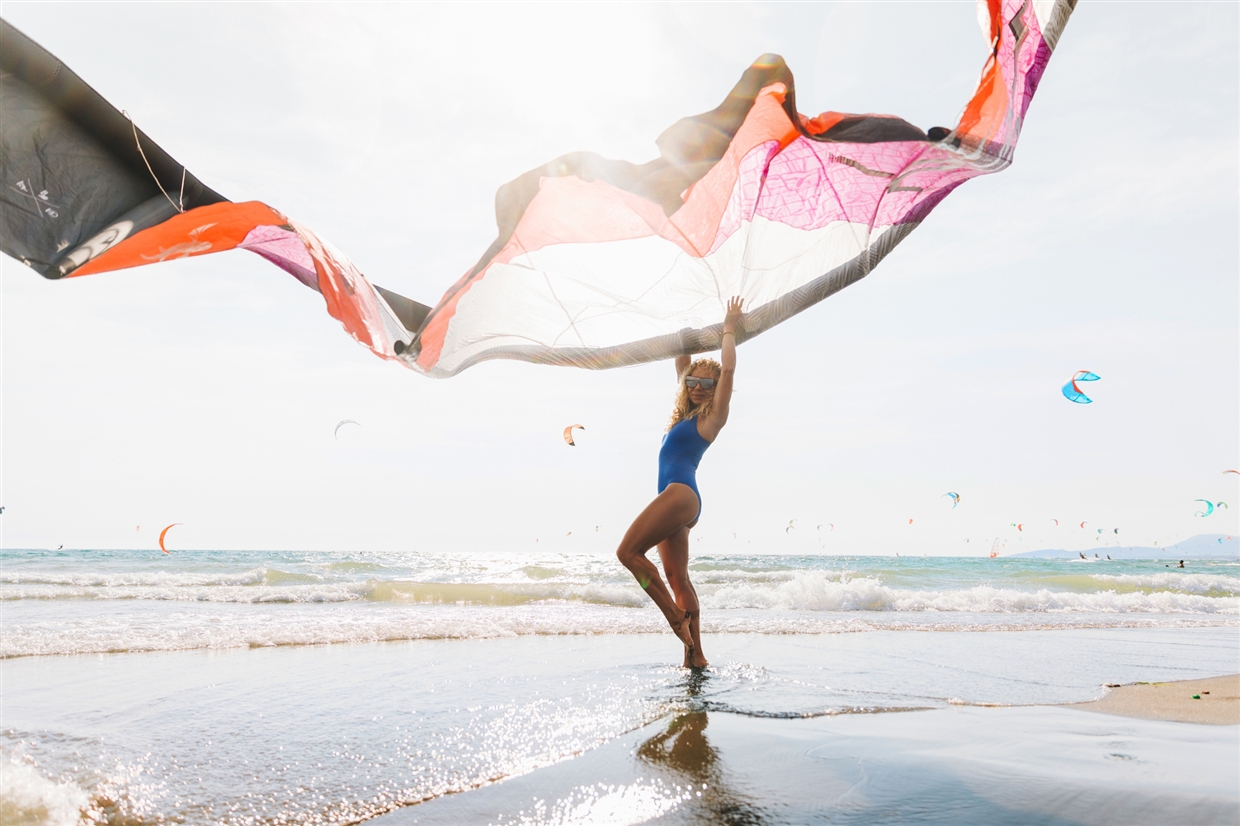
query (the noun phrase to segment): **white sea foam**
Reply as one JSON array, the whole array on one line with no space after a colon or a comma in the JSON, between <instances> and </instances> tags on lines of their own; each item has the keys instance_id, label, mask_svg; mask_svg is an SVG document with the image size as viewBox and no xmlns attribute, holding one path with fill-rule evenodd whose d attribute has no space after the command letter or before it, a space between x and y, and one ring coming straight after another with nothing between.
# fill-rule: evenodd
<instances>
[{"instance_id":1,"label":"white sea foam","mask_svg":"<svg viewBox=\"0 0 1240 826\"><path fill-rule=\"evenodd\" d=\"M1005 613L1045 612L1053 611L1101 613L1192 613L1240 615L1240 598L1204 596L1167 591L1122 593L1112 590L1083 593L1042 588L1030 591L984 585L952 590L893 589L874 577L841 578L826 572L810 571L777 586L739 585L723 586L702 600L704 607L723 609L745 608L802 611L865 611Z\"/></svg>"},{"instance_id":2,"label":"white sea foam","mask_svg":"<svg viewBox=\"0 0 1240 826\"><path fill-rule=\"evenodd\" d=\"M271 603L327 603L363 600L372 589L368 583L350 583L281 586L233 585L202 585L186 583L157 585L114 585L101 587L81 586L57 586L34 584L8 585L3 588L3 600L134 600L212 602L252 604Z\"/></svg>"},{"instance_id":3,"label":"white sea foam","mask_svg":"<svg viewBox=\"0 0 1240 826\"><path fill-rule=\"evenodd\" d=\"M4 633L0 640L0 658L52 655L247 648L444 639L486 639L531 636L668 634L667 626L658 610L559 602L509 606L447 605L311 605L197 606L192 609L162 610L164 605L135 603L117 605L125 610L89 613L51 623L25 613L7 609ZM1236 624L1235 615L1184 613L1174 615L1133 612L1069 610L1001 613L969 613L957 610L885 611L799 611L735 608L720 611L706 606L702 622L703 633L776 635L853 633L877 630L1024 630L1096 627L1211 626Z\"/></svg>"},{"instance_id":4,"label":"white sea foam","mask_svg":"<svg viewBox=\"0 0 1240 826\"><path fill-rule=\"evenodd\" d=\"M86 791L70 783L59 783L43 776L36 767L17 759L8 759L0 769L0 824L42 824L46 826L75 826L85 820L84 816L89 814L90 798Z\"/></svg>"},{"instance_id":5,"label":"white sea foam","mask_svg":"<svg viewBox=\"0 0 1240 826\"><path fill-rule=\"evenodd\" d=\"M1106 575L1095 575L1090 578L1102 583L1146 589L1172 591L1217 596L1221 595L1240 596L1240 580L1233 576L1221 576L1205 574L1169 572L1165 573Z\"/></svg>"},{"instance_id":6,"label":"white sea foam","mask_svg":"<svg viewBox=\"0 0 1240 826\"><path fill-rule=\"evenodd\" d=\"M166 588L261 585L265 582L268 572L265 567L236 572L206 573L154 571L128 571L113 573L79 572L47 572L35 571L24 573L10 571L3 579L4 585L42 585L84 589L105 589L131 587Z\"/></svg>"},{"instance_id":7,"label":"white sea foam","mask_svg":"<svg viewBox=\"0 0 1240 826\"><path fill-rule=\"evenodd\" d=\"M203 553L166 557L148 552L80 552L71 555L0 551L5 568L0 584L6 623L0 642L0 656L320 644L345 642L533 635L665 633L663 623L644 592L610 554L529 554ZM690 570L711 633L831 633L879 628L1032 628L1140 624L1236 624L1240 613L1240 570L1202 561L1195 570L1170 570L1155 562L1109 562L1105 573L1053 561L991 563L978 559L875 559L820 557L732 557L719 555L695 558Z\"/></svg>"}]
</instances>

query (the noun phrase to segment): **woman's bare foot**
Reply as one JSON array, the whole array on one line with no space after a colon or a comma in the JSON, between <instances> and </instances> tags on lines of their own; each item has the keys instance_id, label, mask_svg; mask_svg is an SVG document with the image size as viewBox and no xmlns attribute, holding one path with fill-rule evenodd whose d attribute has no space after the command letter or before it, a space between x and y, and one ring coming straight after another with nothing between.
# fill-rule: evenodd
<instances>
[{"instance_id":1,"label":"woman's bare foot","mask_svg":"<svg viewBox=\"0 0 1240 826\"><path fill-rule=\"evenodd\" d=\"M709 662L694 648L686 644L684 658L682 662L682 667L686 668L699 669L705 668L709 666Z\"/></svg>"},{"instance_id":2,"label":"woman's bare foot","mask_svg":"<svg viewBox=\"0 0 1240 826\"><path fill-rule=\"evenodd\" d=\"M677 625L673 627L673 631L685 646L685 656L683 662L683 667L690 668L703 668L708 666L709 662L697 651L692 632L693 611L686 611L684 616Z\"/></svg>"}]
</instances>

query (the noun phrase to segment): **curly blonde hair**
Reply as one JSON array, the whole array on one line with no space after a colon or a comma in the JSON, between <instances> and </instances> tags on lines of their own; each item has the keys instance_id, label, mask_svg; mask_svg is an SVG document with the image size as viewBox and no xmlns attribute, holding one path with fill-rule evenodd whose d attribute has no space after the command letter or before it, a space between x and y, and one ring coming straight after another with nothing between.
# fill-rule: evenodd
<instances>
[{"instance_id":1,"label":"curly blonde hair","mask_svg":"<svg viewBox=\"0 0 1240 826\"><path fill-rule=\"evenodd\" d=\"M717 383L722 373L722 364L710 358L703 358L692 362L686 370L679 376L679 386L675 399L673 409L667 428L669 430L681 421L694 417L709 418L713 404L714 396L699 406L694 406L689 397L689 391L685 382L685 378L700 368L706 368Z\"/></svg>"}]
</instances>

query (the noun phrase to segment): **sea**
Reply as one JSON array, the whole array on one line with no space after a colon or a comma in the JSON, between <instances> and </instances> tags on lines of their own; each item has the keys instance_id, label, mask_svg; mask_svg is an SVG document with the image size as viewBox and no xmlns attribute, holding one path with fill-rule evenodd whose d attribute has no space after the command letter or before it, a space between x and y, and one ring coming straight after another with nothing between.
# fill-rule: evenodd
<instances>
[{"instance_id":1,"label":"sea","mask_svg":"<svg viewBox=\"0 0 1240 826\"><path fill-rule=\"evenodd\" d=\"M1095 700L1109 683L1197 678L1240 671L1240 561L1188 560L1183 570L1167 560L695 555L689 568L702 605L703 646L713 665L699 674L678 667L683 651L639 586L609 553L423 553L243 551L8 550L0 551L0 813L4 823L348 824L529 773L579 755L679 712L790 719L969 706L1025 706Z\"/></svg>"}]
</instances>

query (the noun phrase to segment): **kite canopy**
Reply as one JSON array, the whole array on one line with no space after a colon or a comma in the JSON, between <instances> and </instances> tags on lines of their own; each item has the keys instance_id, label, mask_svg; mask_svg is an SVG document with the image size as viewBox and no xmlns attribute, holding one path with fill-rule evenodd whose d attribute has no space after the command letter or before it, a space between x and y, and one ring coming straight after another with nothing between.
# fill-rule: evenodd
<instances>
[{"instance_id":1,"label":"kite canopy","mask_svg":"<svg viewBox=\"0 0 1240 826\"><path fill-rule=\"evenodd\" d=\"M1081 370L1076 372L1071 380L1060 389L1063 395L1069 400L1079 404L1088 404L1092 403L1092 399L1085 394L1080 388L1077 382L1082 381L1095 381L1100 380L1100 376L1085 370Z\"/></svg>"},{"instance_id":2,"label":"kite canopy","mask_svg":"<svg viewBox=\"0 0 1240 826\"><path fill-rule=\"evenodd\" d=\"M3 135L0 157L6 179L0 248L50 278L83 275L238 248L260 254L324 296L328 310L359 342L428 376L447 377L483 360L505 358L599 369L718 349L726 299L739 294L749 308L737 332L738 342L753 337L865 276L959 184L1010 166L1026 111L1076 0L981 0L980 16L991 50L977 88L955 127L923 130L895 116L827 112L811 118L797 112L793 75L780 56L766 54L751 66L717 109L677 121L656 140L660 157L640 165L580 151L555 159L502 186L496 194L497 239L432 308L371 284L347 258L306 228L261 202L232 203L198 181L59 61L5 22L0 29Z\"/></svg>"}]
</instances>

